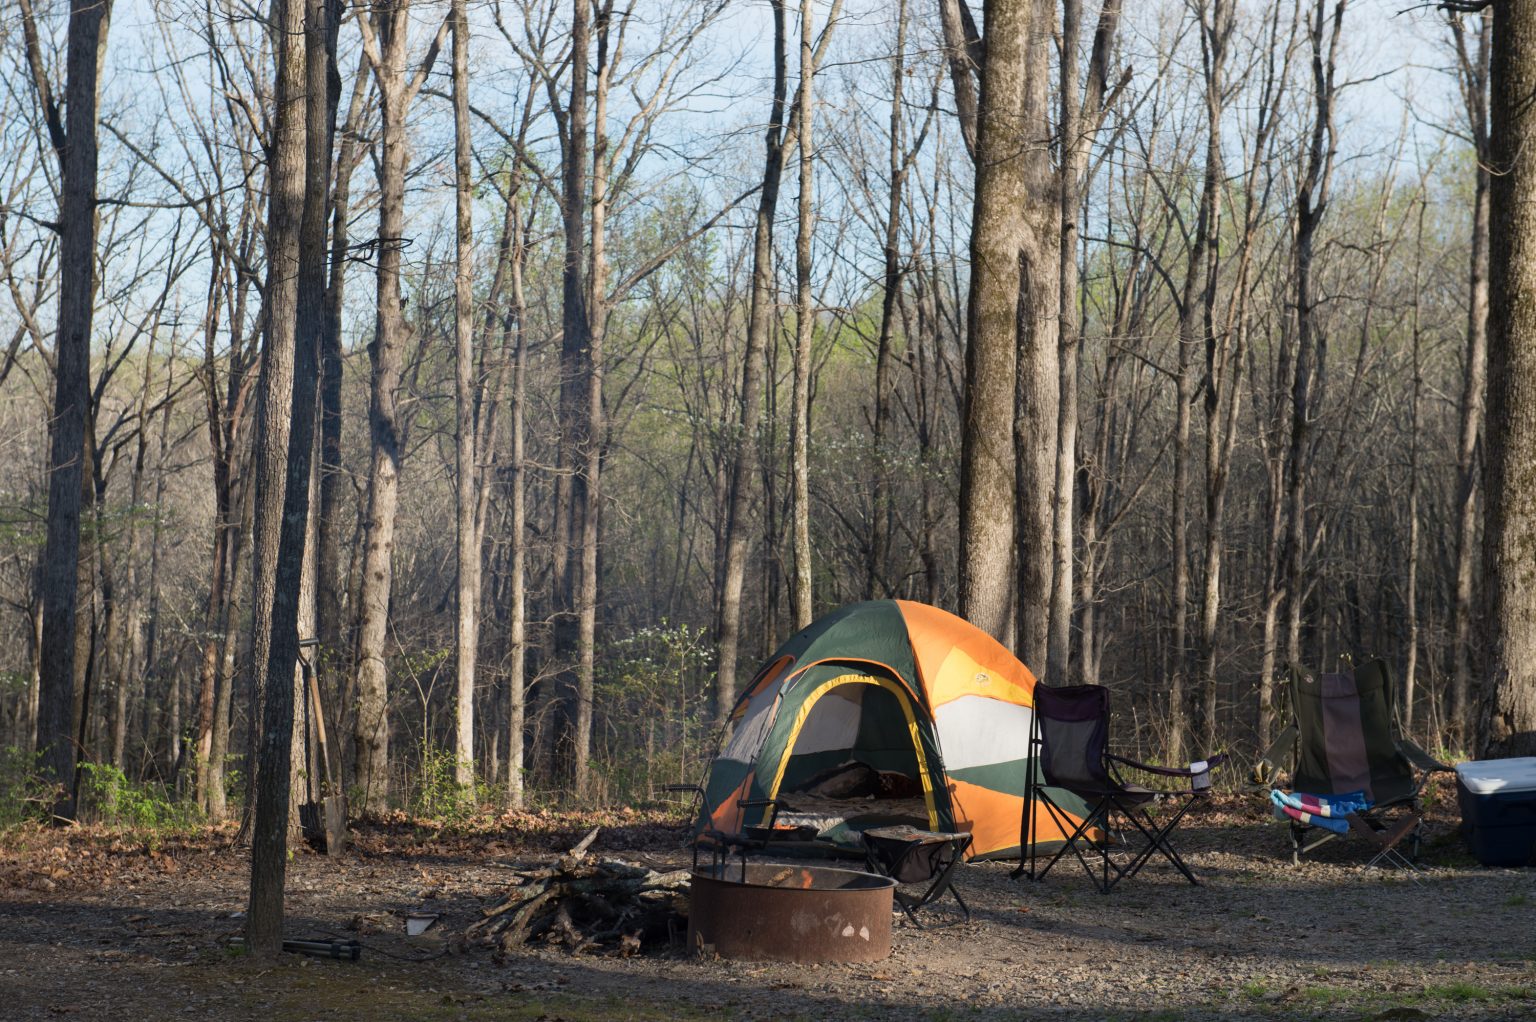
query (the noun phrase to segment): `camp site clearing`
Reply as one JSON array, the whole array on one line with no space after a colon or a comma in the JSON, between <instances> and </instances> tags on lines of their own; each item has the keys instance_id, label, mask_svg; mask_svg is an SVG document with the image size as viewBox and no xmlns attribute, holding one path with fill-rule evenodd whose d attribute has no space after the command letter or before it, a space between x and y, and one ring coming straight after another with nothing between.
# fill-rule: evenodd
<instances>
[{"instance_id":1,"label":"camp site clearing","mask_svg":"<svg viewBox=\"0 0 1536 1022\"><path fill-rule=\"evenodd\" d=\"M1455 837L1454 797L1433 792L1424 882L1362 866L1347 843L1294 868L1282 824L1267 820L1257 796L1221 796L1183 831L1182 845L1204 886L1194 887L1158 863L1103 897L1074 864L1040 883L1011 880L1009 861L965 863L958 880L974 912L970 924L935 908L929 930L896 921L891 958L873 965L816 967L732 962L689 954L681 943L632 956L578 954L537 944L506 956L462 943L463 931L507 891L510 863L555 856L596 823L603 824L592 853L659 866L687 865L686 826L680 817L641 813L506 816L452 836L403 821L358 829L354 846L341 860L299 853L289 865L289 936L354 939L365 945L357 963L284 956L276 966L254 963L227 945L241 929L249 865L228 831L160 844L84 829L14 835L0 851L0 986L8 1019L518 1020L863 1019L1525 1019L1536 1016L1536 871L1480 869ZM424 912L440 917L424 935L405 937L404 917Z\"/></svg>"}]
</instances>

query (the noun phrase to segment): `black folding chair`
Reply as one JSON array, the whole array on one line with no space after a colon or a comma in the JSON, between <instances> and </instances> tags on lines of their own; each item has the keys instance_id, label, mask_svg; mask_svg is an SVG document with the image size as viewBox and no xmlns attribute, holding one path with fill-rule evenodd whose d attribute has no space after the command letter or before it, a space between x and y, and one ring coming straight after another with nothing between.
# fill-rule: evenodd
<instances>
[{"instance_id":1,"label":"black folding chair","mask_svg":"<svg viewBox=\"0 0 1536 1022\"><path fill-rule=\"evenodd\" d=\"M1192 806L1209 793L1210 772L1226 757L1217 755L1196 769L1166 768L1138 762L1108 753L1109 693L1105 687L1093 685L1053 687L1036 685L1029 754L1034 763L1028 779L1021 830L1022 863L1013 875L1040 881L1070 849L1101 893L1107 894L1119 881L1134 876L1154 854L1160 854L1192 884L1200 884L1169 839ZM1035 832L1035 805L1039 804L1066 839L1041 867ZM1189 786L1181 789L1154 789L1123 781L1115 765L1162 777L1187 779ZM1053 789L1075 795L1091 808L1080 821L1064 809ZM1139 832L1146 843L1134 851L1120 835ZM1162 803L1172 812L1160 821L1148 812L1153 803ZM1116 820L1129 824L1117 831ZM1099 858L1097 874L1091 857Z\"/></svg>"},{"instance_id":2,"label":"black folding chair","mask_svg":"<svg viewBox=\"0 0 1536 1022\"><path fill-rule=\"evenodd\" d=\"M894 893L897 903L914 926L923 928L916 913L948 892L963 911L965 922L970 920L970 910L953 883L953 875L972 841L972 834L923 831L906 825L872 828L863 832L869 871L894 878L900 885L929 884L920 894L910 894L898 888Z\"/></svg>"}]
</instances>

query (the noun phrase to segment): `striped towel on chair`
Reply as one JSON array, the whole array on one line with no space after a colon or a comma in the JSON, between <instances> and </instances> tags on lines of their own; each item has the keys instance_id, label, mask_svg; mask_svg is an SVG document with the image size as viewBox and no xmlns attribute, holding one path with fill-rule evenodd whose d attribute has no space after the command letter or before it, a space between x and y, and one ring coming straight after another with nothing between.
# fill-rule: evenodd
<instances>
[{"instance_id":1,"label":"striped towel on chair","mask_svg":"<svg viewBox=\"0 0 1536 1022\"><path fill-rule=\"evenodd\" d=\"M1272 790L1270 796L1276 817L1291 819L1306 825L1324 828L1342 834L1349 830L1345 816L1370 808L1371 804L1362 790L1339 795L1320 795Z\"/></svg>"}]
</instances>

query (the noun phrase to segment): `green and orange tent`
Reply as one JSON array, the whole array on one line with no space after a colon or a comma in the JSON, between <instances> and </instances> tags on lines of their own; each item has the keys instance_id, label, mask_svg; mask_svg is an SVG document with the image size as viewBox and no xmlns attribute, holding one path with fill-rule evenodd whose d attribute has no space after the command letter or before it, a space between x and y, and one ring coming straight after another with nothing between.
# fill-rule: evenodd
<instances>
[{"instance_id":1,"label":"green and orange tent","mask_svg":"<svg viewBox=\"0 0 1536 1022\"><path fill-rule=\"evenodd\" d=\"M777 798L831 768L852 760L919 781L931 831L972 833L971 857L1018 857L1029 751L1035 677L994 638L950 612L904 599L855 603L825 615L783 644L743 692L730 715L723 744L708 773L699 827L733 832L760 820L763 809L742 810L739 802ZM1059 842L1064 835L1038 803L1034 806L1037 843ZM1053 792L1061 805L1087 813L1069 794Z\"/></svg>"}]
</instances>

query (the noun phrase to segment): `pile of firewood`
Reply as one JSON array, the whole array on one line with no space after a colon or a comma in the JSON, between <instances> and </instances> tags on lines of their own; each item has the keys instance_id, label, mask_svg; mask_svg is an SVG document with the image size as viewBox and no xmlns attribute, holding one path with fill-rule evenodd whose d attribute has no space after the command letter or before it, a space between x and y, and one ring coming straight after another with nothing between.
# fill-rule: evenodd
<instances>
[{"instance_id":1,"label":"pile of firewood","mask_svg":"<svg viewBox=\"0 0 1536 1022\"><path fill-rule=\"evenodd\" d=\"M542 941L563 946L574 952L613 950L622 955L636 954L647 944L670 940L687 912L689 870L659 872L641 865L614 859L589 859L586 854L597 834L596 827L578 845L552 864L514 866L514 886L503 900L482 910L482 918L467 928L465 942L510 952L529 942Z\"/></svg>"}]
</instances>

